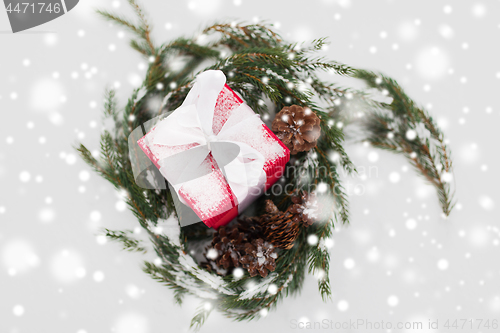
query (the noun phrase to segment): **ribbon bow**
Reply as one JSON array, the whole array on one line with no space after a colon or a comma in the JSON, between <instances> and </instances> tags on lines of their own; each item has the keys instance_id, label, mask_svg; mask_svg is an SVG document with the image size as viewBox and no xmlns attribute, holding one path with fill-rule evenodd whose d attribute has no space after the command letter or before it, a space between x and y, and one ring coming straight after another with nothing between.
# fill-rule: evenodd
<instances>
[{"instance_id":1,"label":"ribbon bow","mask_svg":"<svg viewBox=\"0 0 500 333\"><path fill-rule=\"evenodd\" d=\"M193 87L188 94L182 105L169 116L158 124L153 144L173 146L192 145L189 149L183 151L159 161L160 171L165 178L167 178L178 194L183 183L200 177L212 171L202 164L210 153L225 177L228 183L240 204L247 197L249 188L265 183L265 173L263 169L265 158L261 153L245 143L233 140L241 130L249 126L258 126L262 124L257 114L243 117L233 117L235 109L218 134L214 133L212 127L215 106L219 95L225 84L226 78L222 71L210 70L199 74ZM249 108L244 102L239 107ZM179 195L180 201L186 202Z\"/></svg>"}]
</instances>

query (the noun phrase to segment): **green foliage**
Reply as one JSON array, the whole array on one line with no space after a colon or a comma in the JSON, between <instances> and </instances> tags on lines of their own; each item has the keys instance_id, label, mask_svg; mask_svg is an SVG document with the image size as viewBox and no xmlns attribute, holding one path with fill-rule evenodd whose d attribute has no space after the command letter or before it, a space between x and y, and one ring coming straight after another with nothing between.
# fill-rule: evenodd
<instances>
[{"instance_id":1,"label":"green foliage","mask_svg":"<svg viewBox=\"0 0 500 333\"><path fill-rule=\"evenodd\" d=\"M145 253L147 252L145 248L141 246L141 242L138 240L131 237L132 231L128 230L129 231L116 231L105 229L104 235L110 239L116 241L121 242L124 248L125 249L132 252L141 252Z\"/></svg>"},{"instance_id":2,"label":"green foliage","mask_svg":"<svg viewBox=\"0 0 500 333\"><path fill-rule=\"evenodd\" d=\"M143 11L134 0L129 0L138 22L104 11L97 11L105 18L133 32L131 47L148 59L149 67L142 86L134 91L123 109L119 109L113 89L105 92L104 114L114 125L113 129L103 131L101 138L101 152L99 160L83 145L76 147L84 161L123 194L129 207L149 236L150 242L162 263L145 262L143 270L153 278L173 290L175 302L181 305L184 295L195 295L203 300L190 325L198 330L214 308L234 320L251 320L276 307L279 301L300 291L306 272L318 276L318 288L324 300L330 298L329 254L324 245L325 239L331 237L335 221L348 224L348 200L339 175L339 168L353 174L356 170L343 148L344 138L343 128L339 125L339 109L352 100L360 101L366 115L364 125L369 135L366 139L374 146L404 154L421 174L437 188L444 213L448 215L452 207L450 185L442 181L443 172L451 173L450 153L444 142L443 136L430 116L416 105L392 79L366 71L360 70L315 56L325 45L325 39L314 40L310 45L287 43L266 24L217 23L206 28L199 37L181 38L158 46L151 40L151 27ZM265 118L282 107L294 104L309 107L321 120L322 134L315 150L294 155L287 168L299 167L300 172L285 172L285 184L291 184L294 190L279 195L265 194L284 210L290 204L292 195L299 189L313 188L322 185L326 190L324 195L333 199L330 212L324 212L326 217L309 228L302 227L295 245L291 250L280 250L275 271L264 278L245 275L238 279L230 275L222 277L209 272L197 265L187 251L189 243L210 238L205 225L195 225L183 228L177 240L155 232L157 225L175 213L172 199L168 190L144 190L135 184L129 157L128 137L132 130L167 110L174 110L181 104L192 85L196 74L207 69L219 69L225 73L228 85L241 96L250 107ZM340 87L334 83L325 82L319 78L321 72L361 79L371 87L387 91L393 99L391 104L376 102L366 91ZM105 230L110 239L120 241L128 251L145 251L144 247L127 232ZM430 138L409 140L405 135L408 129L415 129L421 122L430 133ZM311 246L307 240L309 236L318 238L317 244ZM185 65L179 69L171 65L181 60ZM257 210L262 210L263 199L256 200ZM270 285L277 286L277 293L267 292ZM160 107L151 100L162 101ZM201 44L201 38L210 40ZM392 127L397 120L398 128Z\"/></svg>"},{"instance_id":3,"label":"green foliage","mask_svg":"<svg viewBox=\"0 0 500 333\"><path fill-rule=\"evenodd\" d=\"M203 304L199 307L191 321L190 327L195 329L196 331L199 330L206 320L211 312L213 308L212 308L210 303L206 303L204 304Z\"/></svg>"},{"instance_id":4,"label":"green foliage","mask_svg":"<svg viewBox=\"0 0 500 333\"><path fill-rule=\"evenodd\" d=\"M364 125L370 135L366 138L373 146L396 153L404 155L424 179L436 188L443 212L445 216L449 215L454 205L451 187L452 169L451 152L445 143L444 136L431 116L406 95L400 86L393 79L364 70L357 70L355 76L365 81L369 86L385 92L393 99L390 105L383 105L373 109ZM416 138L408 135L409 131L416 134Z\"/></svg>"}]
</instances>

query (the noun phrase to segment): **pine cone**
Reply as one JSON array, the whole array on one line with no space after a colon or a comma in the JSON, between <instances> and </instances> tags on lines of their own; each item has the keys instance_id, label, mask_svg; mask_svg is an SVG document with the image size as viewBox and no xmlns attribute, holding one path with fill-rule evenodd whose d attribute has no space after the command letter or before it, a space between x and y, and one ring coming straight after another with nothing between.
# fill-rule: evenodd
<instances>
[{"instance_id":1,"label":"pine cone","mask_svg":"<svg viewBox=\"0 0 500 333\"><path fill-rule=\"evenodd\" d=\"M271 200L266 200L266 210L268 213L261 216L260 223L262 227L265 239L272 243L276 248L287 249L291 249L294 245L294 243L298 236L299 232L299 223L294 220L294 215L290 212L280 212Z\"/></svg>"},{"instance_id":2,"label":"pine cone","mask_svg":"<svg viewBox=\"0 0 500 333\"><path fill-rule=\"evenodd\" d=\"M265 239L271 242L275 247L283 249L291 249L294 245L294 243L298 236L299 232L299 224L294 221L292 213L286 212L274 215L266 215L261 219L261 223L263 227Z\"/></svg>"},{"instance_id":3,"label":"pine cone","mask_svg":"<svg viewBox=\"0 0 500 333\"><path fill-rule=\"evenodd\" d=\"M321 133L320 124L320 120L314 112L308 108L304 108L297 105L291 105L293 106L283 108L276 116L272 124L272 130L283 143L290 149L290 153L293 155L303 151L307 151L315 147L319 138Z\"/></svg>"},{"instance_id":4,"label":"pine cone","mask_svg":"<svg viewBox=\"0 0 500 333\"><path fill-rule=\"evenodd\" d=\"M262 233L262 228L260 224L259 223L260 217L255 217L241 216L237 218L238 224L239 225L237 225L240 231L245 233L247 239L253 239L262 238L263 234Z\"/></svg>"},{"instance_id":5,"label":"pine cone","mask_svg":"<svg viewBox=\"0 0 500 333\"><path fill-rule=\"evenodd\" d=\"M222 225L214 235L212 242L212 246L217 252L217 258L211 257L206 260L215 262L217 266L222 267L227 270L228 268L240 266L239 260L244 252L244 245L247 241L245 234L239 230L237 226L228 229L227 227Z\"/></svg>"},{"instance_id":6,"label":"pine cone","mask_svg":"<svg viewBox=\"0 0 500 333\"><path fill-rule=\"evenodd\" d=\"M252 277L258 273L262 276L267 276L269 270L273 271L275 266L274 261L278 255L272 251L273 245L262 240L262 228L258 222L260 218L256 217L239 217L238 224L232 227L224 226L220 227L214 234L212 242L212 248L208 248L205 254L206 262L202 262L201 266L211 272L214 271L221 275L225 275L231 271L234 267L242 267L248 270ZM265 256L265 261L262 262L261 256ZM264 243L257 242L259 240Z\"/></svg>"},{"instance_id":7,"label":"pine cone","mask_svg":"<svg viewBox=\"0 0 500 333\"><path fill-rule=\"evenodd\" d=\"M250 243L245 243L245 249L246 255L240 258L240 263L247 269L251 277L258 275L259 273L261 277L266 277L269 271L274 271L276 266L275 261L277 255L274 251L274 246L270 243L260 238L255 240Z\"/></svg>"},{"instance_id":8,"label":"pine cone","mask_svg":"<svg viewBox=\"0 0 500 333\"><path fill-rule=\"evenodd\" d=\"M318 210L316 196L312 194L304 192L300 196L296 196L292 197L293 204L286 210L294 215L293 220L297 223L301 222L307 227L313 224L317 218Z\"/></svg>"},{"instance_id":9,"label":"pine cone","mask_svg":"<svg viewBox=\"0 0 500 333\"><path fill-rule=\"evenodd\" d=\"M269 214L276 215L274 214L279 214L280 212L276 205L272 202L274 201L268 199L268 200L265 201L265 211Z\"/></svg>"}]
</instances>

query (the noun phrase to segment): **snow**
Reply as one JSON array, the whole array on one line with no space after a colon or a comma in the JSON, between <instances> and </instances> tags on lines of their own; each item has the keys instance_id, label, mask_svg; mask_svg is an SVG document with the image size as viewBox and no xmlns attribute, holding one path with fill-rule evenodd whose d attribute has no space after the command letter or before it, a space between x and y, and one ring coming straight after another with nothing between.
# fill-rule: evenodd
<instances>
[{"instance_id":1,"label":"snow","mask_svg":"<svg viewBox=\"0 0 500 333\"><path fill-rule=\"evenodd\" d=\"M13 313L14 315L19 317L23 316L25 312L25 308L21 305L15 305L13 308Z\"/></svg>"},{"instance_id":2,"label":"snow","mask_svg":"<svg viewBox=\"0 0 500 333\"><path fill-rule=\"evenodd\" d=\"M101 271L95 271L93 274L93 278L95 282L102 282L105 278L105 276L103 272Z\"/></svg>"},{"instance_id":3,"label":"snow","mask_svg":"<svg viewBox=\"0 0 500 333\"><path fill-rule=\"evenodd\" d=\"M439 259L437 263L437 266L439 270L444 271L448 269L449 268L449 264L448 260L444 259Z\"/></svg>"},{"instance_id":4,"label":"snow","mask_svg":"<svg viewBox=\"0 0 500 333\"><path fill-rule=\"evenodd\" d=\"M232 273L234 277L236 280L242 278L245 273L245 272L242 268L238 267L234 268Z\"/></svg>"},{"instance_id":5,"label":"snow","mask_svg":"<svg viewBox=\"0 0 500 333\"><path fill-rule=\"evenodd\" d=\"M242 300L249 299L253 298L260 294L265 294L268 289L270 284L274 281L277 276L277 274L273 272L274 273L270 273L267 277L262 279L258 284L251 281L251 283L247 285L247 286L246 290L239 295L238 299Z\"/></svg>"},{"instance_id":6,"label":"snow","mask_svg":"<svg viewBox=\"0 0 500 333\"><path fill-rule=\"evenodd\" d=\"M446 51L440 47L436 46L431 46L420 50L415 57L415 68L418 74L423 78L429 80L436 80L444 78L451 65L451 61ZM451 38L453 35L451 28L447 26L441 26L440 31L441 35L446 38Z\"/></svg>"},{"instance_id":7,"label":"snow","mask_svg":"<svg viewBox=\"0 0 500 333\"><path fill-rule=\"evenodd\" d=\"M481 18L486 15L487 11L487 9L485 5L481 3L476 3L472 8L472 12L475 17L477 18Z\"/></svg>"},{"instance_id":8,"label":"snow","mask_svg":"<svg viewBox=\"0 0 500 333\"><path fill-rule=\"evenodd\" d=\"M480 197L479 195L478 201L479 205L485 210L490 211L494 209L495 204L493 200L490 196L485 195L481 195Z\"/></svg>"},{"instance_id":9,"label":"snow","mask_svg":"<svg viewBox=\"0 0 500 333\"><path fill-rule=\"evenodd\" d=\"M317 235L313 234L312 234L307 237L307 241L309 245L313 246L317 244L319 240Z\"/></svg>"},{"instance_id":10,"label":"snow","mask_svg":"<svg viewBox=\"0 0 500 333\"><path fill-rule=\"evenodd\" d=\"M191 256L186 254L180 249L178 250L179 258L179 263L183 266L185 270L189 272L205 283L211 288L218 292L223 293L227 295L236 295L233 291L224 287L225 283L221 277L213 274L205 270L200 268ZM195 280L189 277L182 272L173 272L178 277L177 282L183 285L187 283L186 285L197 286L197 284ZM209 291L208 294L199 288L195 288L195 292L199 292L199 297L204 298L217 298L216 294L211 294Z\"/></svg>"},{"instance_id":11,"label":"snow","mask_svg":"<svg viewBox=\"0 0 500 333\"><path fill-rule=\"evenodd\" d=\"M349 303L345 300L341 300L337 303L337 307L339 311L344 312L348 310L349 308Z\"/></svg>"},{"instance_id":12,"label":"snow","mask_svg":"<svg viewBox=\"0 0 500 333\"><path fill-rule=\"evenodd\" d=\"M321 193L326 193L328 189L328 185L325 183L322 182L318 184L317 189L317 193L323 194Z\"/></svg>"},{"instance_id":13,"label":"snow","mask_svg":"<svg viewBox=\"0 0 500 333\"><path fill-rule=\"evenodd\" d=\"M378 153L374 151L373 151L369 153L368 156L367 155L369 161L373 163L377 161L379 157Z\"/></svg>"},{"instance_id":14,"label":"snow","mask_svg":"<svg viewBox=\"0 0 500 333\"><path fill-rule=\"evenodd\" d=\"M85 275L81 273L85 270L84 260L81 254L74 250L63 249L59 251L53 255L50 261L50 268L52 275L58 282L68 284L74 283Z\"/></svg>"},{"instance_id":15,"label":"snow","mask_svg":"<svg viewBox=\"0 0 500 333\"><path fill-rule=\"evenodd\" d=\"M270 284L267 291L271 294L273 295L277 293L278 291L278 286L274 284Z\"/></svg>"},{"instance_id":16,"label":"snow","mask_svg":"<svg viewBox=\"0 0 500 333\"><path fill-rule=\"evenodd\" d=\"M409 21L405 21L400 24L400 25L398 29L398 33L400 38L405 41L408 42L413 40L417 37L419 32L416 25L413 22Z\"/></svg>"},{"instance_id":17,"label":"snow","mask_svg":"<svg viewBox=\"0 0 500 333\"><path fill-rule=\"evenodd\" d=\"M133 87L136 88L142 85L143 77L136 73L130 73L127 78L128 83Z\"/></svg>"},{"instance_id":18,"label":"snow","mask_svg":"<svg viewBox=\"0 0 500 333\"><path fill-rule=\"evenodd\" d=\"M393 295L392 295L388 297L387 301L388 305L392 307L396 307L399 303L399 298L397 296Z\"/></svg>"},{"instance_id":19,"label":"snow","mask_svg":"<svg viewBox=\"0 0 500 333\"><path fill-rule=\"evenodd\" d=\"M52 208L46 207L39 211L39 212L38 216L41 222L45 224L47 223L51 223L55 218L56 214L54 210Z\"/></svg>"},{"instance_id":20,"label":"snow","mask_svg":"<svg viewBox=\"0 0 500 333\"><path fill-rule=\"evenodd\" d=\"M179 238L181 230L179 223L173 214L168 219L164 220L159 220L157 225L163 227L163 235L167 237L171 243L177 246L181 246L181 244Z\"/></svg>"},{"instance_id":21,"label":"snow","mask_svg":"<svg viewBox=\"0 0 500 333\"><path fill-rule=\"evenodd\" d=\"M368 252L366 256L369 262L370 261L372 263L376 263L379 259L380 258L380 254L377 248L378 247L372 247Z\"/></svg>"},{"instance_id":22,"label":"snow","mask_svg":"<svg viewBox=\"0 0 500 333\"><path fill-rule=\"evenodd\" d=\"M145 315L137 313L125 313L116 319L114 325L114 333L150 333L149 326L149 320Z\"/></svg>"},{"instance_id":23,"label":"snow","mask_svg":"<svg viewBox=\"0 0 500 333\"><path fill-rule=\"evenodd\" d=\"M84 182L88 181L90 178L90 174L87 170L83 170L79 172L78 176L81 181Z\"/></svg>"},{"instance_id":24,"label":"snow","mask_svg":"<svg viewBox=\"0 0 500 333\"><path fill-rule=\"evenodd\" d=\"M417 136L417 132L415 130L409 129L406 133L406 138L409 140L414 140Z\"/></svg>"},{"instance_id":25,"label":"snow","mask_svg":"<svg viewBox=\"0 0 500 333\"><path fill-rule=\"evenodd\" d=\"M31 243L23 239L19 239L15 240L8 241L1 249L2 256L2 260L5 268L12 273L15 274L28 272L35 268L39 266L41 261L35 250L35 249Z\"/></svg>"},{"instance_id":26,"label":"snow","mask_svg":"<svg viewBox=\"0 0 500 333\"><path fill-rule=\"evenodd\" d=\"M349 270L353 269L356 265L355 261L351 258L348 258L344 260L344 267L348 270Z\"/></svg>"},{"instance_id":27,"label":"snow","mask_svg":"<svg viewBox=\"0 0 500 333\"><path fill-rule=\"evenodd\" d=\"M207 258L214 260L217 259L218 255L218 251L216 249L210 248L212 249L208 249L206 254Z\"/></svg>"},{"instance_id":28,"label":"snow","mask_svg":"<svg viewBox=\"0 0 500 333\"><path fill-rule=\"evenodd\" d=\"M122 200L120 200L115 203L115 209L120 212L126 211L125 210L127 207L126 203Z\"/></svg>"},{"instance_id":29,"label":"snow","mask_svg":"<svg viewBox=\"0 0 500 333\"><path fill-rule=\"evenodd\" d=\"M99 211L95 210L90 212L90 217L91 221L95 222L99 222L101 220L102 216L102 215Z\"/></svg>"},{"instance_id":30,"label":"snow","mask_svg":"<svg viewBox=\"0 0 500 333\"><path fill-rule=\"evenodd\" d=\"M210 16L217 12L218 11L220 6L221 6L221 0L190 0L187 4L187 8L191 11L198 16L203 17Z\"/></svg>"},{"instance_id":31,"label":"snow","mask_svg":"<svg viewBox=\"0 0 500 333\"><path fill-rule=\"evenodd\" d=\"M144 292L145 291L140 289L134 284L129 284L125 287L125 291L128 296L132 299L139 299L142 295Z\"/></svg>"},{"instance_id":32,"label":"snow","mask_svg":"<svg viewBox=\"0 0 500 333\"><path fill-rule=\"evenodd\" d=\"M57 34L53 33L48 33L50 34L44 34L43 39L44 43L48 46L52 46L56 45L58 41L58 37Z\"/></svg>"},{"instance_id":33,"label":"snow","mask_svg":"<svg viewBox=\"0 0 500 333\"><path fill-rule=\"evenodd\" d=\"M21 182L25 182L23 183L29 182L29 181L31 178L31 174L27 171L22 171L19 175L19 180L20 178Z\"/></svg>"},{"instance_id":34,"label":"snow","mask_svg":"<svg viewBox=\"0 0 500 333\"><path fill-rule=\"evenodd\" d=\"M389 181L392 183L398 183L400 180L401 179L401 175L397 172L394 172L390 173L389 177Z\"/></svg>"},{"instance_id":35,"label":"snow","mask_svg":"<svg viewBox=\"0 0 500 333\"><path fill-rule=\"evenodd\" d=\"M60 97L66 94L64 86L58 81L53 79L45 78L37 81L32 84L30 95L30 106L35 110L41 112L49 112L54 110L60 107L61 102Z\"/></svg>"},{"instance_id":36,"label":"snow","mask_svg":"<svg viewBox=\"0 0 500 333\"><path fill-rule=\"evenodd\" d=\"M77 159L76 155L71 153L70 153L66 155L65 160L68 165L72 165L76 163Z\"/></svg>"},{"instance_id":37,"label":"snow","mask_svg":"<svg viewBox=\"0 0 500 333\"><path fill-rule=\"evenodd\" d=\"M417 221L413 219L408 219L405 224L408 230L414 230L417 226Z\"/></svg>"}]
</instances>

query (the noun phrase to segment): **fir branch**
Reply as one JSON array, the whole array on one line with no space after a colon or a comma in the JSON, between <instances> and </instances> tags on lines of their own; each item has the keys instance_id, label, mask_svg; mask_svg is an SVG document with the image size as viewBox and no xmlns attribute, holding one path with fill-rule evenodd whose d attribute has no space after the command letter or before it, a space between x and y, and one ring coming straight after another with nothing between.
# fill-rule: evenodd
<instances>
[{"instance_id":1,"label":"fir branch","mask_svg":"<svg viewBox=\"0 0 500 333\"><path fill-rule=\"evenodd\" d=\"M104 18L121 26L125 28L138 35L140 35L140 28L139 28L132 23L130 19L114 14L111 13L105 10L97 10L96 12Z\"/></svg>"},{"instance_id":2,"label":"fir branch","mask_svg":"<svg viewBox=\"0 0 500 333\"><path fill-rule=\"evenodd\" d=\"M79 152L80 157L84 160L84 162L87 164L99 174L104 178L108 180L109 182L109 176L97 160L93 157L91 152L82 144L74 148Z\"/></svg>"},{"instance_id":3,"label":"fir branch","mask_svg":"<svg viewBox=\"0 0 500 333\"><path fill-rule=\"evenodd\" d=\"M308 261L308 273L317 275L318 281L318 287L322 297L323 301L331 298L331 291L329 277L329 264L330 256L327 250L316 247L310 251ZM319 238L322 239L323 237Z\"/></svg>"},{"instance_id":4,"label":"fir branch","mask_svg":"<svg viewBox=\"0 0 500 333\"><path fill-rule=\"evenodd\" d=\"M211 312L213 308L211 304L209 303L202 303L197 310L194 316L191 321L190 326L190 328L194 328L194 331L199 331L199 330L206 320Z\"/></svg>"},{"instance_id":5,"label":"fir branch","mask_svg":"<svg viewBox=\"0 0 500 333\"><path fill-rule=\"evenodd\" d=\"M450 158L451 153L444 141L444 135L438 128L434 121L425 110L416 106L412 99L408 97L396 81L383 75L379 75L369 71L359 70L353 76L365 81L370 86L381 90L385 89L393 99L392 103L386 108L373 110L367 119L365 126L371 136L366 139L374 146L394 152L404 154L417 171L432 185L436 188L438 196L444 215L449 216L454 205L453 194L450 181L452 177L452 164ZM419 133L419 124L423 125L425 129L429 131L429 137L425 137L424 133Z\"/></svg>"},{"instance_id":6,"label":"fir branch","mask_svg":"<svg viewBox=\"0 0 500 333\"><path fill-rule=\"evenodd\" d=\"M231 33L231 29L227 29L231 26L230 25L224 24L218 24L220 25L215 25L204 30L203 32L206 33L213 31L220 32L226 35L232 40L236 41L242 45L242 46L246 47L250 46L243 39L236 34L232 32Z\"/></svg>"},{"instance_id":7,"label":"fir branch","mask_svg":"<svg viewBox=\"0 0 500 333\"><path fill-rule=\"evenodd\" d=\"M337 170L339 166L351 174L355 168L343 148L344 136L342 126L333 126L340 108L351 99L363 101L362 107L370 110L367 117L371 144L407 156L413 164L437 189L446 213L452 208L449 185L442 181L443 172L452 172L450 154L441 133L430 116L411 101L394 81L332 61L312 56L324 47L325 39L314 40L309 46L285 43L269 26L262 24L215 24L203 30L205 34L217 34L218 39L206 45L199 45L194 38L180 38L156 48L151 38L151 27L141 7L133 0L128 0L138 19L137 24L125 18L99 10L102 16L126 28L135 35L130 45L151 61L142 87L136 89L123 110L118 110L113 90L107 91L105 98L105 115L112 117L115 124L114 136L106 130L101 137L101 161L97 161L83 144L76 148L86 163L124 193L127 204L149 236L153 249L161 259L161 265L145 262L143 270L154 279L174 290L174 300L180 304L185 293L194 295L211 304L208 308L203 302L191 322L192 328L199 329L214 308L228 317L239 321L255 319L261 311L273 309L285 297L299 293L307 270L310 274L320 274L318 288L324 301L330 296L329 253L323 246L325 238L332 236L333 223L330 219L301 231L294 247L280 252L274 273L266 279L245 275L237 281L231 276L221 277L206 271L194 263L187 251L188 242L205 237L192 228L182 230L178 241L153 232L151 228L174 212L172 198L168 190L142 190L135 183L129 158L127 137L133 129L156 115L150 111L146 102L149 98L159 98L164 101L158 112L175 109L182 103L201 64L208 60L213 62L205 69L220 69L226 74L228 85L241 96L254 111L261 113L268 111L263 99L269 99L277 110L287 105L296 104L309 107L321 120L322 134L314 151L296 155L297 164L304 166L309 177L296 173L285 175L285 183L294 185L295 190L310 185L327 184L327 194L335 198L331 213L339 222L348 223L348 201ZM318 71L325 71L364 79L370 85L388 90L394 99L391 105L373 101L365 91L339 87L319 79ZM111 237L122 242L130 250L144 248L125 232L110 230ZM406 129L415 129L420 122L430 133L429 140L409 140L405 138ZM247 298L241 297L249 281L262 283L262 290ZM289 204L294 190L274 198L284 207ZM186 62L181 70L170 69L169 62L183 58ZM317 247L307 244L307 237L314 234L319 240ZM271 296L266 290L271 283L278 285L278 292ZM398 132L390 126L397 118ZM393 138L387 137L388 132L395 133ZM324 167L329 172L320 173Z\"/></svg>"},{"instance_id":8,"label":"fir branch","mask_svg":"<svg viewBox=\"0 0 500 333\"><path fill-rule=\"evenodd\" d=\"M117 107L116 94L115 90L111 89L107 90L106 90L105 94L104 115L106 117L115 117L117 114Z\"/></svg>"},{"instance_id":9,"label":"fir branch","mask_svg":"<svg viewBox=\"0 0 500 333\"><path fill-rule=\"evenodd\" d=\"M184 289L178 289L174 290L174 298L175 302L179 305L182 305L184 294L185 296L186 292Z\"/></svg>"},{"instance_id":10,"label":"fir branch","mask_svg":"<svg viewBox=\"0 0 500 333\"><path fill-rule=\"evenodd\" d=\"M130 231L125 232L123 231L118 231L114 230L104 229L105 233L105 236L114 241L117 241L122 243L124 247L127 251L135 252L139 252L146 253L146 249L140 245L141 243L139 240L131 238L129 235L133 233Z\"/></svg>"},{"instance_id":11,"label":"fir branch","mask_svg":"<svg viewBox=\"0 0 500 333\"><path fill-rule=\"evenodd\" d=\"M130 44L131 48L135 50L144 56L147 57L149 56L148 48L149 46L148 44L141 41L141 42L138 41L134 39L132 39L131 41L130 39Z\"/></svg>"},{"instance_id":12,"label":"fir branch","mask_svg":"<svg viewBox=\"0 0 500 333\"><path fill-rule=\"evenodd\" d=\"M156 56L156 49L153 42L151 38L151 27L149 23L143 10L135 0L128 0L129 4L132 8L139 19L139 25L134 24L131 20L109 12L105 10L97 10L96 12L107 20L115 23L127 29L134 34L144 42L147 48L139 47L141 48L135 48L140 45L137 41L132 42L132 47L136 49L141 53L148 56Z\"/></svg>"}]
</instances>

